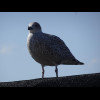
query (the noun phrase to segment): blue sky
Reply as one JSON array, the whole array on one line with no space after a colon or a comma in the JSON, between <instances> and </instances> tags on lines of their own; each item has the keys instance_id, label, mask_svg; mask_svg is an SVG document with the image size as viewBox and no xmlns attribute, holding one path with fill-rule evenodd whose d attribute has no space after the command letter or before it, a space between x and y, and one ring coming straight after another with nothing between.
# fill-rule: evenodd
<instances>
[{"instance_id":1,"label":"blue sky","mask_svg":"<svg viewBox=\"0 0 100 100\"><path fill-rule=\"evenodd\" d=\"M14 81L41 78L41 65L34 61L30 55L27 48L27 42L26 44L28 33L28 24L31 22L39 22L42 28L43 32L59 36L62 40L63 39L66 44L69 48L73 55L80 61L84 62L86 64L84 65L59 65L58 68L59 72L59 76L68 76L75 75L92 73L96 73L100 72L100 21L100 12L0 12L0 82ZM49 66L45 67L45 77L54 77L56 76L55 71L55 67L52 67Z\"/></svg>"}]
</instances>

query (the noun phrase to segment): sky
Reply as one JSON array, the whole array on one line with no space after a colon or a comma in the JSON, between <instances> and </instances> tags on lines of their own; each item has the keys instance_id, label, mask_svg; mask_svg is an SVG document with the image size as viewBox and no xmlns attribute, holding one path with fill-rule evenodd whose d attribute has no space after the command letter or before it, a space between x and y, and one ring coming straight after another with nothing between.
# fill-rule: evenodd
<instances>
[{"instance_id":1,"label":"sky","mask_svg":"<svg viewBox=\"0 0 100 100\"><path fill-rule=\"evenodd\" d=\"M0 82L7 82L12 81L27 80L32 79L41 78L42 74L42 70L41 65L34 60L30 55L27 48L27 37L29 32L28 29L28 24L31 22L36 22L40 23L43 32L45 33L52 34L58 36L63 40L70 50L75 57L80 61L85 63L85 65L59 65L58 68L58 72L59 77L66 76L76 75L94 73L99 73L100 71L100 20L100 12L0 12ZM55 67L53 66L46 66L45 69L45 73L44 77L56 77L55 71Z\"/></svg>"}]
</instances>

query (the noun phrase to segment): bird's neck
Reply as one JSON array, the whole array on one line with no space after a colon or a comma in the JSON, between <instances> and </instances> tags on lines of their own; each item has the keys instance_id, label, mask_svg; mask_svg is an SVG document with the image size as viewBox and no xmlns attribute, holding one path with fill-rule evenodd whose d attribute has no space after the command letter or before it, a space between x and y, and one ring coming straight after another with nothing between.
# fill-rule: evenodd
<instances>
[{"instance_id":1,"label":"bird's neck","mask_svg":"<svg viewBox=\"0 0 100 100\"><path fill-rule=\"evenodd\" d=\"M29 34L30 33L34 34L40 32L38 33L42 33L42 30L33 30L35 31L31 30L30 30Z\"/></svg>"}]
</instances>

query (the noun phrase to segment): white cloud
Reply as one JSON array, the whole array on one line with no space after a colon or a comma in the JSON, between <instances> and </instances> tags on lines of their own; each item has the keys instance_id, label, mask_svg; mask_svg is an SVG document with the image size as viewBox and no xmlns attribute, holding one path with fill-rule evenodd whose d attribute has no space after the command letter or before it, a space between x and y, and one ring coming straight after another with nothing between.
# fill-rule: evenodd
<instances>
[{"instance_id":1,"label":"white cloud","mask_svg":"<svg viewBox=\"0 0 100 100\"><path fill-rule=\"evenodd\" d=\"M4 54L2 55L6 54L10 54L12 51L13 47L11 46L4 45L0 46L0 54Z\"/></svg>"}]
</instances>

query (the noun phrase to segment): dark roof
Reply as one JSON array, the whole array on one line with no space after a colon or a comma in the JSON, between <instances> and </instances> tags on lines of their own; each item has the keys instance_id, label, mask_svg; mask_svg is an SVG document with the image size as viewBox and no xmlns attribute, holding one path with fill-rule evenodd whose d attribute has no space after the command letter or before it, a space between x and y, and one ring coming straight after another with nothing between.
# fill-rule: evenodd
<instances>
[{"instance_id":1,"label":"dark roof","mask_svg":"<svg viewBox=\"0 0 100 100\"><path fill-rule=\"evenodd\" d=\"M0 82L0 87L100 87L100 73L95 73L91 74L87 74L79 75L67 76L61 77L55 78L57 77L50 78L46 78L42 79L42 78L37 79L25 80L10 82Z\"/></svg>"}]
</instances>

